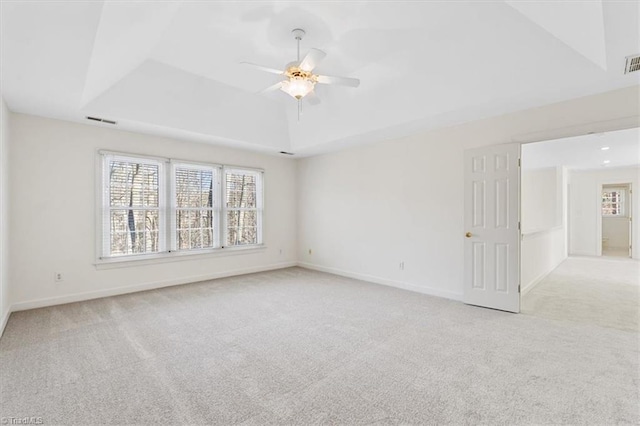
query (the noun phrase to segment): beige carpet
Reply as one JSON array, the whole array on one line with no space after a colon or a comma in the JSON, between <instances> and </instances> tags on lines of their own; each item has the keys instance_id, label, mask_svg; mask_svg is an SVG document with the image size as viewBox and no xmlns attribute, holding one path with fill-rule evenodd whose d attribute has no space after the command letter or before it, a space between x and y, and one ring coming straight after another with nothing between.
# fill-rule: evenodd
<instances>
[{"instance_id":1,"label":"beige carpet","mask_svg":"<svg viewBox=\"0 0 640 426\"><path fill-rule=\"evenodd\" d=\"M522 312L540 317L608 327L637 332L639 328L640 294L640 264L637 260L589 257L573 257L566 260L557 268L522 298Z\"/></svg>"},{"instance_id":2,"label":"beige carpet","mask_svg":"<svg viewBox=\"0 0 640 426\"><path fill-rule=\"evenodd\" d=\"M40 416L46 424L322 424L631 424L640 421L638 409L638 334L613 328L506 313L307 270L293 268L12 314L0 346L0 417Z\"/></svg>"}]
</instances>

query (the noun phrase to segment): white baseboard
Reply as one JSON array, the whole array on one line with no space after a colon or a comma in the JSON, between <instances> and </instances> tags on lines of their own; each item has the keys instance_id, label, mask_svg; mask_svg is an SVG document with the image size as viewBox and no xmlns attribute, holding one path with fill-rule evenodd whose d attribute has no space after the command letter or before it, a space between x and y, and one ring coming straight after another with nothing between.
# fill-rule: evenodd
<instances>
[{"instance_id":1,"label":"white baseboard","mask_svg":"<svg viewBox=\"0 0 640 426\"><path fill-rule=\"evenodd\" d=\"M521 292L521 296L525 295L541 282L561 264L569 257L565 256L558 262L548 271L542 274L533 280L529 283L522 286Z\"/></svg>"},{"instance_id":2,"label":"white baseboard","mask_svg":"<svg viewBox=\"0 0 640 426\"><path fill-rule=\"evenodd\" d=\"M3 334L9 318L13 310L13 306L9 306L7 311L4 316L1 320L0 327L0 336L1 338Z\"/></svg>"},{"instance_id":3,"label":"white baseboard","mask_svg":"<svg viewBox=\"0 0 640 426\"><path fill-rule=\"evenodd\" d=\"M553 269L547 272L540 275L540 276L533 280L529 283L522 286L521 295L522 296L526 295L529 292L536 286L546 278L555 268L553 268Z\"/></svg>"},{"instance_id":4,"label":"white baseboard","mask_svg":"<svg viewBox=\"0 0 640 426\"><path fill-rule=\"evenodd\" d=\"M77 293L68 295L33 300L13 304L10 311L12 312L44 307L76 302L106 297L119 295L173 286L187 284L214 279L280 269L297 266L297 262L291 261L271 265L233 270L195 276L184 277L176 279L138 284L130 286L119 287L88 292Z\"/></svg>"},{"instance_id":5,"label":"white baseboard","mask_svg":"<svg viewBox=\"0 0 640 426\"><path fill-rule=\"evenodd\" d=\"M463 293L457 293L430 287L425 287L416 285L369 275L347 271L335 268L322 266L304 262L298 262L298 266L304 268L328 273L378 284L402 289L424 294L458 301L462 301L463 297Z\"/></svg>"}]
</instances>

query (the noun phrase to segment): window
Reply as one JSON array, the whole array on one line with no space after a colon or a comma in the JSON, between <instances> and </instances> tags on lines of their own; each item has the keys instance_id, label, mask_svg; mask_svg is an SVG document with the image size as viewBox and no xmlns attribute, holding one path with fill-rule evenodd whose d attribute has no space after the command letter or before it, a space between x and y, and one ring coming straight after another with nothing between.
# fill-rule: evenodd
<instances>
[{"instance_id":1,"label":"window","mask_svg":"<svg viewBox=\"0 0 640 426\"><path fill-rule=\"evenodd\" d=\"M615 187L604 187L602 195L602 216L626 216L625 206L626 190L625 188Z\"/></svg>"},{"instance_id":2,"label":"window","mask_svg":"<svg viewBox=\"0 0 640 426\"><path fill-rule=\"evenodd\" d=\"M105 156L105 165L104 169L106 185L104 189L105 203L105 211L103 221L103 251L106 256L115 256L150 253L158 253L164 249L161 232L161 182L162 164L156 161L114 156Z\"/></svg>"},{"instance_id":3,"label":"window","mask_svg":"<svg viewBox=\"0 0 640 426\"><path fill-rule=\"evenodd\" d=\"M217 181L218 169L211 167L200 167L181 164L175 166L174 171L175 222L176 230L175 234L177 250L202 249L219 247L218 231L219 214L214 208L219 204L218 200L219 186Z\"/></svg>"},{"instance_id":4,"label":"window","mask_svg":"<svg viewBox=\"0 0 640 426\"><path fill-rule=\"evenodd\" d=\"M253 171L234 169L226 169L225 172L226 232L225 245L230 246L238 245L257 244L261 243L260 239L262 214L262 198L258 195L262 193L260 173Z\"/></svg>"},{"instance_id":5,"label":"window","mask_svg":"<svg viewBox=\"0 0 640 426\"><path fill-rule=\"evenodd\" d=\"M178 252L183 253L209 251L237 246L253 246L262 244L262 171L215 165L199 164L162 159L154 159L115 154L102 154L103 174L102 199L102 258L145 255Z\"/></svg>"}]
</instances>

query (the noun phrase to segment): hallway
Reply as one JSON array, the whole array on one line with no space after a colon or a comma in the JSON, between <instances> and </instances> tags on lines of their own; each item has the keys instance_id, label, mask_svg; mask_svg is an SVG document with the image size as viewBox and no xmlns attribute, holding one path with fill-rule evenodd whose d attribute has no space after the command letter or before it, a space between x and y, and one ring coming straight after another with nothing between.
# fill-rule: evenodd
<instances>
[{"instance_id":1,"label":"hallway","mask_svg":"<svg viewBox=\"0 0 640 426\"><path fill-rule=\"evenodd\" d=\"M616 258L570 257L529 292L522 296L522 313L550 319L570 321L635 332L639 331L640 289L640 262L630 259Z\"/></svg>"}]
</instances>

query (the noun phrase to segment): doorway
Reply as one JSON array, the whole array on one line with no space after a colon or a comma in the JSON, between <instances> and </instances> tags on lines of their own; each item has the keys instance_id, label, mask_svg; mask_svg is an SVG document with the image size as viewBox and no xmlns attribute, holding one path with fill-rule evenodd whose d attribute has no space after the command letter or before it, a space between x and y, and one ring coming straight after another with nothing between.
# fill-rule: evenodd
<instances>
[{"instance_id":1,"label":"doorway","mask_svg":"<svg viewBox=\"0 0 640 426\"><path fill-rule=\"evenodd\" d=\"M465 231L464 236L465 258L464 301L469 304L517 312L529 294L566 260L573 257L600 257L603 253L603 224L605 256L613 255L624 256L616 259L604 258L605 262L628 262L640 258L632 249L640 243L638 227L631 228L631 211L640 211L637 197L632 198L632 187L640 186L640 127L597 134L591 134L519 145L509 144L477 148L465 152ZM556 289L566 291L569 299L585 288L570 279ZM626 230L621 238L619 231L611 234L607 217L616 217ZM618 278L620 271L615 265L611 265L611 278ZM544 295L538 299L554 303L555 297ZM607 213L603 223L603 196L608 203L604 208ZM510 276L516 270L520 276ZM604 302L603 309L611 306Z\"/></svg>"},{"instance_id":2,"label":"doorway","mask_svg":"<svg viewBox=\"0 0 640 426\"><path fill-rule=\"evenodd\" d=\"M631 240L632 232L631 209L633 204L631 199L632 195L631 183L615 183L611 184L603 184L601 192L600 220L601 222L601 255L607 257L618 257L627 258L632 257L632 247Z\"/></svg>"},{"instance_id":3,"label":"doorway","mask_svg":"<svg viewBox=\"0 0 640 426\"><path fill-rule=\"evenodd\" d=\"M521 204L522 208L521 265L521 313L545 318L589 324L629 331L638 331L640 312L637 301L640 290L640 265L638 251L631 251L640 240L639 227L632 227L632 214L640 210L638 197L633 197L633 192L640 184L640 129L636 128L527 144L522 146Z\"/></svg>"}]
</instances>

